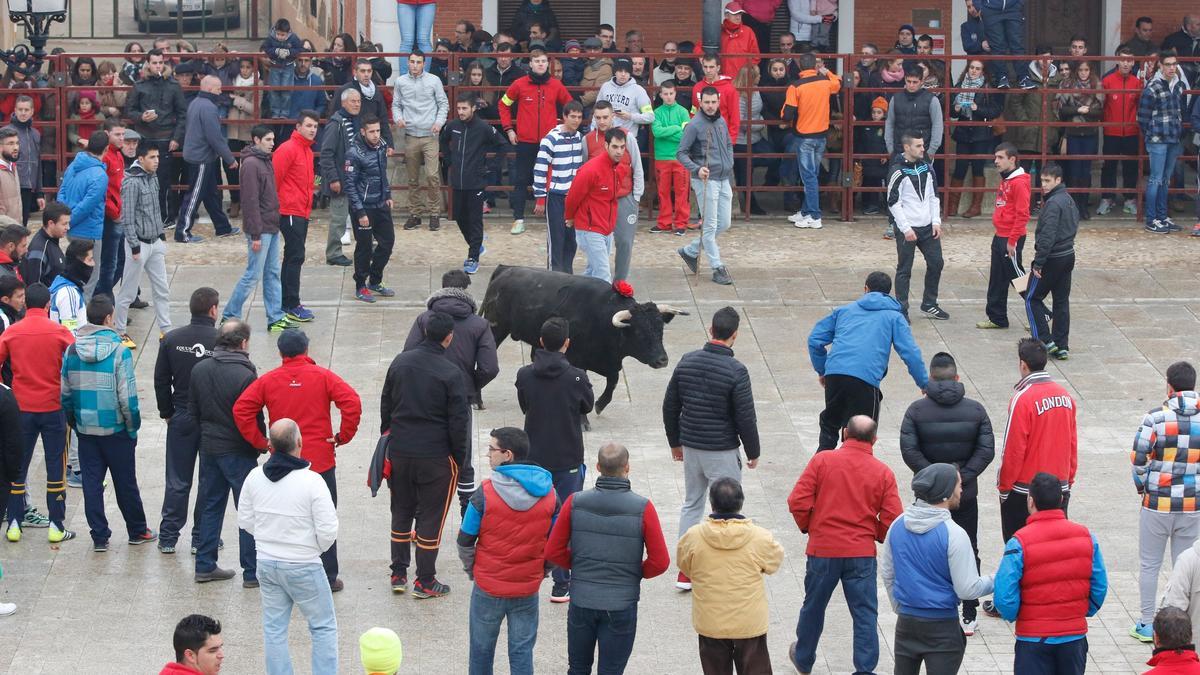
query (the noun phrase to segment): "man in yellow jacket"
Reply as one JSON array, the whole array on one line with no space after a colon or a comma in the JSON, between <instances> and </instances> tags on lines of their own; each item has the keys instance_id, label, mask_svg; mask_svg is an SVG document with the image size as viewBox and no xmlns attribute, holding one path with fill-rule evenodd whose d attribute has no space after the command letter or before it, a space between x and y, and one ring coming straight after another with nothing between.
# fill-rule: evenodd
<instances>
[{"instance_id":1,"label":"man in yellow jacket","mask_svg":"<svg viewBox=\"0 0 1200 675\"><path fill-rule=\"evenodd\" d=\"M763 574L774 574L783 562L784 550L768 530L754 524L740 513L744 500L743 488L736 479L725 477L713 482L708 493L713 513L702 522L690 528L679 541L677 549L678 568L692 581L693 625L699 636L699 651L702 668L706 675L731 672L731 663L739 673L772 672L767 645L769 616Z\"/></svg>"}]
</instances>

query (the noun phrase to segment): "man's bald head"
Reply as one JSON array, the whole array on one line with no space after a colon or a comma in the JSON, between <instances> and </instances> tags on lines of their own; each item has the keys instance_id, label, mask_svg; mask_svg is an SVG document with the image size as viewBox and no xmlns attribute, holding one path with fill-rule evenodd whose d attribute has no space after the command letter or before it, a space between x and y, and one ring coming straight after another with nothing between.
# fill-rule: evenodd
<instances>
[{"instance_id":1,"label":"man's bald head","mask_svg":"<svg viewBox=\"0 0 1200 675\"><path fill-rule=\"evenodd\" d=\"M609 477L623 478L629 473L629 453L626 447L617 443L611 442L604 445L598 453L597 468L601 475Z\"/></svg>"},{"instance_id":2,"label":"man's bald head","mask_svg":"<svg viewBox=\"0 0 1200 675\"><path fill-rule=\"evenodd\" d=\"M245 351L245 347L250 337L250 327L246 322L239 319L228 319L220 326L214 347L232 351Z\"/></svg>"},{"instance_id":3,"label":"man's bald head","mask_svg":"<svg viewBox=\"0 0 1200 675\"><path fill-rule=\"evenodd\" d=\"M848 422L846 428L846 438L853 439L873 444L876 439L877 424L871 417L864 415L858 415L851 418Z\"/></svg>"},{"instance_id":4,"label":"man's bald head","mask_svg":"<svg viewBox=\"0 0 1200 675\"><path fill-rule=\"evenodd\" d=\"M221 81L216 75L206 75L201 80L200 86L201 91L212 94L219 94L221 91Z\"/></svg>"},{"instance_id":5,"label":"man's bald head","mask_svg":"<svg viewBox=\"0 0 1200 675\"><path fill-rule=\"evenodd\" d=\"M296 422L288 418L281 418L272 424L269 431L269 446L274 451L297 457L301 454L302 440L300 430Z\"/></svg>"}]
</instances>

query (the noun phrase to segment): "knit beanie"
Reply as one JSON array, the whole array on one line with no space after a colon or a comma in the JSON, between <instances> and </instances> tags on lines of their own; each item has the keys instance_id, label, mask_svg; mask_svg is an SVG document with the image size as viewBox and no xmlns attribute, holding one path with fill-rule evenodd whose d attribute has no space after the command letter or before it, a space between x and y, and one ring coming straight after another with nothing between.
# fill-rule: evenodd
<instances>
[{"instance_id":1,"label":"knit beanie","mask_svg":"<svg viewBox=\"0 0 1200 675\"><path fill-rule=\"evenodd\" d=\"M946 463L937 463L924 468L915 475L912 481L912 487L915 497L924 501L929 504L937 504L945 501L952 496L958 481L958 470L954 465Z\"/></svg>"},{"instance_id":2,"label":"knit beanie","mask_svg":"<svg viewBox=\"0 0 1200 675\"><path fill-rule=\"evenodd\" d=\"M403 653L400 639L395 632L388 628L374 627L362 634L359 641L361 661L367 675L378 673L386 675L392 675L398 671L402 662Z\"/></svg>"},{"instance_id":3,"label":"knit beanie","mask_svg":"<svg viewBox=\"0 0 1200 675\"><path fill-rule=\"evenodd\" d=\"M881 96L875 98L872 102L871 107L874 108L878 108L882 110L886 113L888 110L889 105L887 99Z\"/></svg>"}]
</instances>

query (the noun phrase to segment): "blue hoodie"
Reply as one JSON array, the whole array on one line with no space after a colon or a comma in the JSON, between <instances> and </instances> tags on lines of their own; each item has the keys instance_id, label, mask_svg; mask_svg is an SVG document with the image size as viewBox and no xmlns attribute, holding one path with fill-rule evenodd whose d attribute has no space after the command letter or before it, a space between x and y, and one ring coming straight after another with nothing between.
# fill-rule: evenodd
<instances>
[{"instance_id":1,"label":"blue hoodie","mask_svg":"<svg viewBox=\"0 0 1200 675\"><path fill-rule=\"evenodd\" d=\"M891 349L894 348L907 365L909 372L917 386L923 389L928 384L928 375L918 346L895 298L879 292L868 292L856 301L838 308L815 325L808 339L808 346L811 362L818 375L848 375L859 379L877 388L887 373Z\"/></svg>"},{"instance_id":2,"label":"blue hoodie","mask_svg":"<svg viewBox=\"0 0 1200 675\"><path fill-rule=\"evenodd\" d=\"M79 152L64 173L57 200L71 208L71 238L77 239L100 240L103 234L105 198L108 182L105 166L100 159L86 152Z\"/></svg>"}]
</instances>

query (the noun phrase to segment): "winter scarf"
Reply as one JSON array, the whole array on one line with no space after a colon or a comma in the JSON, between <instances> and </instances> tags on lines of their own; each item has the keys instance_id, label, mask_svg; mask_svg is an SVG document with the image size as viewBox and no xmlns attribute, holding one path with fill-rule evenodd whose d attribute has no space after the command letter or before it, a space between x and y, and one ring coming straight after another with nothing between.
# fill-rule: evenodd
<instances>
[{"instance_id":1,"label":"winter scarf","mask_svg":"<svg viewBox=\"0 0 1200 675\"><path fill-rule=\"evenodd\" d=\"M884 68L880 70L882 80L887 83L893 83L902 82L904 78L904 70L894 71L887 68Z\"/></svg>"},{"instance_id":2,"label":"winter scarf","mask_svg":"<svg viewBox=\"0 0 1200 675\"><path fill-rule=\"evenodd\" d=\"M969 106L974 102L975 96L975 92L961 92L956 95L955 102L955 108L960 110L962 115L969 120L972 116L972 111ZM967 75L963 79L960 85L963 88L981 88L985 81L984 76L974 77Z\"/></svg>"}]
</instances>

